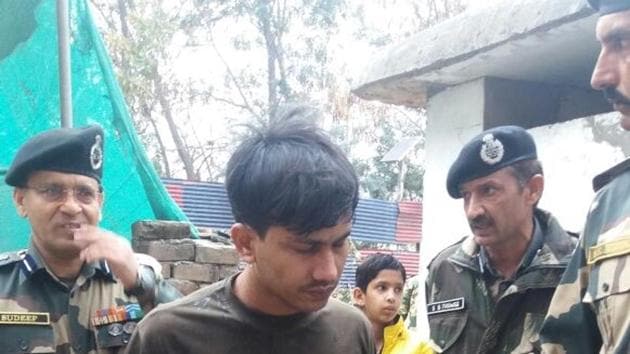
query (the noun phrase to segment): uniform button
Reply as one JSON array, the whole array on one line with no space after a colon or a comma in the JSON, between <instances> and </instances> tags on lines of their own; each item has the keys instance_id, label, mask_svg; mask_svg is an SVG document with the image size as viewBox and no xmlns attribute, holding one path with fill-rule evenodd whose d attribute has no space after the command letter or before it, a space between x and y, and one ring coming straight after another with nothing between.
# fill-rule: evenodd
<instances>
[{"instance_id":1,"label":"uniform button","mask_svg":"<svg viewBox=\"0 0 630 354\"><path fill-rule=\"evenodd\" d=\"M27 342L23 339L19 339L18 342L19 348L24 351L26 351L29 347Z\"/></svg>"},{"instance_id":2,"label":"uniform button","mask_svg":"<svg viewBox=\"0 0 630 354\"><path fill-rule=\"evenodd\" d=\"M73 347L76 352L80 352L82 350L82 346L80 344L77 344L73 345Z\"/></svg>"},{"instance_id":3,"label":"uniform button","mask_svg":"<svg viewBox=\"0 0 630 354\"><path fill-rule=\"evenodd\" d=\"M607 283L603 283L602 285L602 289L604 292L608 292L609 290L609 284Z\"/></svg>"}]
</instances>

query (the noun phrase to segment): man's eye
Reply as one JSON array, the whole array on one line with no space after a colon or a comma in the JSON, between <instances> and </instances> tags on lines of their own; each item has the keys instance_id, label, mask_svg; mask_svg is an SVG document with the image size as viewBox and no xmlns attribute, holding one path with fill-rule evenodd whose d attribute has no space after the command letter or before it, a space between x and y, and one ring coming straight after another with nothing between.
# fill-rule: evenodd
<instances>
[{"instance_id":1,"label":"man's eye","mask_svg":"<svg viewBox=\"0 0 630 354\"><path fill-rule=\"evenodd\" d=\"M76 192L80 197L91 198L95 197L96 193L95 191L90 188L86 187L78 187L76 190Z\"/></svg>"},{"instance_id":2,"label":"man's eye","mask_svg":"<svg viewBox=\"0 0 630 354\"><path fill-rule=\"evenodd\" d=\"M348 239L344 239L333 243L333 247L335 248L339 248L343 247L349 242Z\"/></svg>"},{"instance_id":3,"label":"man's eye","mask_svg":"<svg viewBox=\"0 0 630 354\"><path fill-rule=\"evenodd\" d=\"M312 245L312 246L299 247L295 250L299 253L305 254L309 254L316 253L318 248L317 247L316 245Z\"/></svg>"},{"instance_id":4,"label":"man's eye","mask_svg":"<svg viewBox=\"0 0 630 354\"><path fill-rule=\"evenodd\" d=\"M59 197L64 193L64 189L62 187L58 186L49 186L43 188L43 193L48 196L55 199Z\"/></svg>"},{"instance_id":5,"label":"man's eye","mask_svg":"<svg viewBox=\"0 0 630 354\"><path fill-rule=\"evenodd\" d=\"M486 186L483 191L485 195L493 195L496 190L496 188L492 186Z\"/></svg>"}]
</instances>

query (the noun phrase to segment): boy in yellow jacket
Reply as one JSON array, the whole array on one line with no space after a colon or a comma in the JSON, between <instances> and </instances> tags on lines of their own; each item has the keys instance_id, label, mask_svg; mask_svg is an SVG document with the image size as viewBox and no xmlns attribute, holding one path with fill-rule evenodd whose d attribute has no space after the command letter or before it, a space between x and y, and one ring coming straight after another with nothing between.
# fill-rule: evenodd
<instances>
[{"instance_id":1,"label":"boy in yellow jacket","mask_svg":"<svg viewBox=\"0 0 630 354\"><path fill-rule=\"evenodd\" d=\"M378 353L383 354L432 354L433 350L426 344L421 342L408 331L404 324L404 319L399 314L404 284L406 279L405 267L394 257L388 254L377 253L367 258L357 269L355 276L355 287L353 291L353 299L356 306L360 308L371 322Z\"/></svg>"}]
</instances>

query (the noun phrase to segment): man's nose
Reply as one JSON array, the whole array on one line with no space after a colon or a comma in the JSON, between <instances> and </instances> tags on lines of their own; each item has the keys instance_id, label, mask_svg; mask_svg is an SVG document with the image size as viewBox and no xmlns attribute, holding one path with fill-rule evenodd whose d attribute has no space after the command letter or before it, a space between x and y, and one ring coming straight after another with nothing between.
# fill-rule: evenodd
<instances>
[{"instance_id":1,"label":"man's nose","mask_svg":"<svg viewBox=\"0 0 630 354\"><path fill-rule=\"evenodd\" d=\"M61 206L61 210L66 213L71 214L78 214L81 210L81 206L79 202L76 198L76 194L71 188L65 191L63 200Z\"/></svg>"},{"instance_id":2,"label":"man's nose","mask_svg":"<svg viewBox=\"0 0 630 354\"><path fill-rule=\"evenodd\" d=\"M598 90L602 90L608 87L617 87L619 83L619 78L613 58L609 55L602 51L599 56L593 71L591 79L591 84L592 88Z\"/></svg>"},{"instance_id":3,"label":"man's nose","mask_svg":"<svg viewBox=\"0 0 630 354\"><path fill-rule=\"evenodd\" d=\"M480 215L483 214L483 207L479 200L473 195L470 198L465 205L465 212L468 219L471 220Z\"/></svg>"},{"instance_id":4,"label":"man's nose","mask_svg":"<svg viewBox=\"0 0 630 354\"><path fill-rule=\"evenodd\" d=\"M313 273L313 277L315 281L330 283L337 281L340 274L336 263L336 255L332 249L324 249L318 253L318 259L315 265Z\"/></svg>"}]
</instances>

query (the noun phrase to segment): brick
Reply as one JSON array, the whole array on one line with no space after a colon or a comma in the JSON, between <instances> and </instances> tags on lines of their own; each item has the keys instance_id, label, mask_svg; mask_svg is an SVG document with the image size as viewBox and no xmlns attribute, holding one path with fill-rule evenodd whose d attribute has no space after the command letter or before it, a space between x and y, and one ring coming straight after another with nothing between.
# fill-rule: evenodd
<instances>
[{"instance_id":1,"label":"brick","mask_svg":"<svg viewBox=\"0 0 630 354\"><path fill-rule=\"evenodd\" d=\"M172 277L172 270L173 262L160 262L160 263L162 267L162 275L164 279L168 279Z\"/></svg>"},{"instance_id":2,"label":"brick","mask_svg":"<svg viewBox=\"0 0 630 354\"><path fill-rule=\"evenodd\" d=\"M132 226L132 234L134 240L149 240L172 239L188 239L192 237L192 233L190 224L181 222L169 221L144 220L135 222Z\"/></svg>"},{"instance_id":3,"label":"brick","mask_svg":"<svg viewBox=\"0 0 630 354\"><path fill-rule=\"evenodd\" d=\"M179 262L173 266L173 271L172 276L177 279L211 283L216 281L218 276L218 272L217 267L219 266L208 264L202 264L190 262Z\"/></svg>"},{"instance_id":4,"label":"brick","mask_svg":"<svg viewBox=\"0 0 630 354\"><path fill-rule=\"evenodd\" d=\"M221 280L225 278L229 277L239 271L239 269L237 265L218 265L217 268L217 280Z\"/></svg>"},{"instance_id":5,"label":"brick","mask_svg":"<svg viewBox=\"0 0 630 354\"><path fill-rule=\"evenodd\" d=\"M197 239L193 241L195 245L195 261L199 263L222 264L234 265L238 263L239 258L235 248L231 245L227 245L206 240Z\"/></svg>"},{"instance_id":6,"label":"brick","mask_svg":"<svg viewBox=\"0 0 630 354\"><path fill-rule=\"evenodd\" d=\"M186 280L181 280L173 278L166 280L184 295L187 295L193 292L198 289L199 289L199 285L196 283L192 281Z\"/></svg>"},{"instance_id":7,"label":"brick","mask_svg":"<svg viewBox=\"0 0 630 354\"><path fill-rule=\"evenodd\" d=\"M189 240L152 241L142 241L134 240L133 245L134 252L146 253L152 256L159 261L172 261L193 260L195 256L195 245Z\"/></svg>"}]
</instances>

